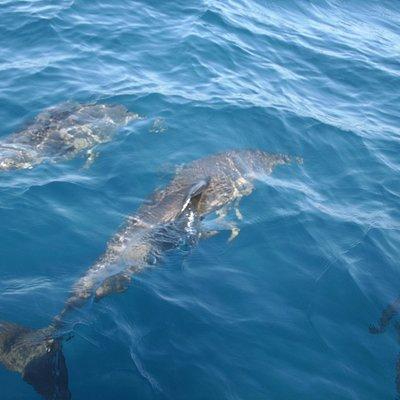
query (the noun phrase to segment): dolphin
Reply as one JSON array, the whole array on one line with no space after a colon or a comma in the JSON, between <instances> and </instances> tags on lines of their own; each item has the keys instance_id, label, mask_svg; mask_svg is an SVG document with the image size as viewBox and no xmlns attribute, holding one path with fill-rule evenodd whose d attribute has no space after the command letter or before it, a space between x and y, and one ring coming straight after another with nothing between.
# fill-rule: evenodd
<instances>
[{"instance_id":1,"label":"dolphin","mask_svg":"<svg viewBox=\"0 0 400 400\"><path fill-rule=\"evenodd\" d=\"M65 103L54 107L49 108L38 114L32 123L24 129L0 140L0 171L6 171L18 169L29 169L47 160L57 162L63 159L69 159L86 150L90 158L94 156L92 152L95 145L109 141L119 127L125 125L131 121L140 118L138 114L128 112L123 105Z\"/></svg>"},{"instance_id":2,"label":"dolphin","mask_svg":"<svg viewBox=\"0 0 400 400\"><path fill-rule=\"evenodd\" d=\"M369 325L369 333L376 335L384 333L387 329L392 321L399 315L400 311L400 295L391 303L386 306L381 313L381 315L377 323ZM395 381L397 394L396 398L400 398L400 354L397 357L395 368ZM393 324L399 339L400 337L400 324L398 321L394 321Z\"/></svg>"},{"instance_id":3,"label":"dolphin","mask_svg":"<svg viewBox=\"0 0 400 400\"><path fill-rule=\"evenodd\" d=\"M7 322L0 323L0 361L7 369L18 372L45 400L69 400L71 395L68 386L68 373L62 348L68 316L73 311L92 301L96 302L109 295L126 291L133 277L145 268L160 261L167 250L179 247L183 243L194 244L201 235L200 222L204 217L240 200L243 196L247 196L253 191L253 181L261 175L270 174L277 165L290 163L291 159L288 155L271 154L258 150L233 150L203 158L192 162L180 169L168 185L154 192L150 198L140 206L136 213L128 218L122 228L109 242L104 253L74 285L64 307L48 327L35 330Z\"/></svg>"}]
</instances>

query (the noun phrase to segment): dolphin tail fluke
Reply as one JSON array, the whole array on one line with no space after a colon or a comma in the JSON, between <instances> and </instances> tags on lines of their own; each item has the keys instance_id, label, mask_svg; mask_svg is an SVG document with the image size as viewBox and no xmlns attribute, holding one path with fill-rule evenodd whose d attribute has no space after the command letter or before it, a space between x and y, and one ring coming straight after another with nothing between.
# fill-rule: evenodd
<instances>
[{"instance_id":1,"label":"dolphin tail fluke","mask_svg":"<svg viewBox=\"0 0 400 400\"><path fill-rule=\"evenodd\" d=\"M52 327L48 328L35 330L11 323L0 322L0 362L8 369L12 371L19 372L24 380L28 383L46 400L70 400L71 396L68 386L68 373L64 356L62 352L62 344L60 340L51 337Z\"/></svg>"},{"instance_id":2,"label":"dolphin tail fluke","mask_svg":"<svg viewBox=\"0 0 400 400\"><path fill-rule=\"evenodd\" d=\"M33 359L25 368L22 375L23 379L28 383L33 386L35 390L47 400L68 400L72 398L68 386L68 373L64 355L60 346L58 350L47 353Z\"/></svg>"}]
</instances>

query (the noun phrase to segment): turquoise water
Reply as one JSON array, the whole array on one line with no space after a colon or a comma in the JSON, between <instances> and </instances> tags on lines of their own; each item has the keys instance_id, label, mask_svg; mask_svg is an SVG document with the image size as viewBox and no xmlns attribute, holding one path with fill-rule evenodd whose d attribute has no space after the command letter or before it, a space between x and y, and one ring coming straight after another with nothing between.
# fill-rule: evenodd
<instances>
[{"instance_id":1,"label":"turquoise water","mask_svg":"<svg viewBox=\"0 0 400 400\"><path fill-rule=\"evenodd\" d=\"M75 337L64 345L73 399L297 399L392 399L396 393L397 332L391 325L383 335L371 335L367 328L379 318L381 310L399 295L400 101L400 14L397 1L266 2L253 0L223 1L88 1L1 1L0 8L0 117L2 138L26 126L44 108L68 101L121 104L146 118L121 128L113 141L97 146L98 156L88 169L83 156L56 164L45 163L34 168L0 175L0 319L35 327L46 326L62 307L72 285L103 252L107 241L152 192L169 181L177 167L196 158L232 148L256 148L303 157L304 165L278 168L271 177L257 183L255 192L241 202L240 236L228 243L229 232L223 230L189 250L171 252L162 264L139 274L127 292L108 298L76 316ZM0 368L1 400L41 398L16 374Z\"/></svg>"}]
</instances>

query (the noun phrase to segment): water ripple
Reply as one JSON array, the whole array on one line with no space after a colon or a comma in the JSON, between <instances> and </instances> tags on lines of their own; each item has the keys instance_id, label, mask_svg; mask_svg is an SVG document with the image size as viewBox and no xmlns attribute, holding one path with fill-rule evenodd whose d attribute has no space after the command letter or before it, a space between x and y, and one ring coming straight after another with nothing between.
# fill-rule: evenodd
<instances>
[{"instance_id":1,"label":"water ripple","mask_svg":"<svg viewBox=\"0 0 400 400\"><path fill-rule=\"evenodd\" d=\"M231 148L256 148L303 157L303 165L278 168L271 176L259 177L253 194L240 202L241 221L232 207L223 223L213 215L203 221L204 229L218 234L200 242L194 250L170 252L159 266L139 275L126 293L93 305L77 316L76 339L64 345L74 398L97 398L196 399L333 398L354 399L389 398L395 393L395 330L374 338L367 329L379 315L379 310L399 296L398 250L400 239L399 187L400 115L400 11L394 2L325 0L318 2L265 2L257 0L217 0L160 2L153 0L106 0L19 1L3 0L0 5L0 106L1 138L22 129L44 108L68 101L120 104L148 118L120 130L113 141L97 147L98 156L88 170L83 157L57 164L45 163L33 169L0 175L0 318L33 326L45 326L60 310L73 282L104 252L107 241L151 193L168 182L178 167L193 159ZM0 371L2 399L32 399L31 389L5 370ZM241 229L236 239L228 243L232 223Z\"/></svg>"}]
</instances>

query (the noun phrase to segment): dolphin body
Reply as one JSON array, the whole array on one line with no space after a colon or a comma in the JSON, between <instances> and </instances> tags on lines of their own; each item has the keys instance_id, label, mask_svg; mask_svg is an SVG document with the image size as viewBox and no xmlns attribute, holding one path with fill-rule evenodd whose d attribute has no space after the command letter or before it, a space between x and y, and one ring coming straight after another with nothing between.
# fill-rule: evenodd
<instances>
[{"instance_id":1,"label":"dolphin body","mask_svg":"<svg viewBox=\"0 0 400 400\"><path fill-rule=\"evenodd\" d=\"M167 250L178 247L184 238L199 237L198 222L207 215L250 194L253 188L252 182L261 174L270 174L276 165L290 163L289 156L269 154L259 150L234 150L197 160L183 167L167 186L153 193L149 200L142 205L134 215L128 218L124 226L109 242L105 252L74 286L64 308L54 319L48 327L36 330L5 322L0 324L0 361L7 369L21 373L25 381L29 383L47 400L70 400L67 369L62 350L63 330L67 314L91 300L97 301L106 296L126 290L133 276L146 267L158 261Z\"/></svg>"},{"instance_id":2,"label":"dolphin body","mask_svg":"<svg viewBox=\"0 0 400 400\"><path fill-rule=\"evenodd\" d=\"M138 114L128 112L123 105L66 103L45 110L36 116L35 121L25 129L10 135L0 141L0 171L5 171L19 169L28 169L47 160L56 161L72 158L86 149L89 154L95 145L111 140L112 136L120 126L125 125L131 121L139 118Z\"/></svg>"}]
</instances>

